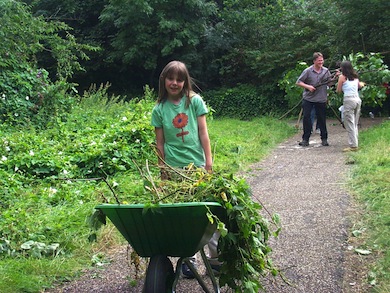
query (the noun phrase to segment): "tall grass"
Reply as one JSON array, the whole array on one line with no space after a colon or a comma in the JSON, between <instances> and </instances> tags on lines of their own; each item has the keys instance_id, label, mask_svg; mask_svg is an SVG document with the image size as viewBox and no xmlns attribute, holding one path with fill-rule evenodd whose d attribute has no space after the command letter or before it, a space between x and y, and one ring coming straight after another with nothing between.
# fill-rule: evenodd
<instances>
[{"instance_id":1,"label":"tall grass","mask_svg":"<svg viewBox=\"0 0 390 293\"><path fill-rule=\"evenodd\" d=\"M89 265L88 258L85 257L79 258L75 256L71 258L39 259L25 258L1 260L0 271L0 292L4 293L31 292L42 292L42 289L49 288L56 282L69 280L76 277L77 272Z\"/></svg>"},{"instance_id":2,"label":"tall grass","mask_svg":"<svg viewBox=\"0 0 390 293\"><path fill-rule=\"evenodd\" d=\"M371 281L375 284L373 291L384 293L390 292L390 121L386 122L367 131L361 132L359 141L361 150L353 155L354 166L350 183L351 188L359 200L365 208L366 212L363 221L366 225L365 246L375 254L377 261L372 267Z\"/></svg>"},{"instance_id":3,"label":"tall grass","mask_svg":"<svg viewBox=\"0 0 390 293\"><path fill-rule=\"evenodd\" d=\"M224 171L234 173L240 170L245 170L252 163L261 160L273 148L287 137L292 135L296 131L285 123L269 117L257 118L251 121L245 121L234 119L222 119L212 120L209 124L209 132L214 158L215 168Z\"/></svg>"}]
</instances>

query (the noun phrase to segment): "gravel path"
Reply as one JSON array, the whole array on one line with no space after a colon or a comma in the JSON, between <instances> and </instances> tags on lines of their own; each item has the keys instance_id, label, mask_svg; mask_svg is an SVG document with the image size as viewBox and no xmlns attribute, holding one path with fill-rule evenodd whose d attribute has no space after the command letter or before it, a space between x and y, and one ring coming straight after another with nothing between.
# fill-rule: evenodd
<instances>
[{"instance_id":1,"label":"gravel path","mask_svg":"<svg viewBox=\"0 0 390 293\"><path fill-rule=\"evenodd\" d=\"M277 239L272 240L274 262L281 270L290 283L288 286L281 278L266 278L263 282L268 293L311 293L366 292L370 289L366 286L366 272L367 258L356 255L353 250L358 244L348 237L352 221L359 216L359 208L355 206L353 199L347 192L345 184L350 166L346 163L348 155L342 152L343 147L347 147L347 134L337 121L328 121L329 147L322 147L319 134L314 134L311 138L309 147L298 147L301 132L278 146L265 160L253 165L251 171L244 175L251 186L254 194L270 213L279 213L282 224L282 231ZM101 269L95 269L88 271L79 279L57 288L45 291L53 293L64 292L106 292L142 292L142 280L136 286L130 286L129 277L132 273L126 260L128 247L123 246L111 255L111 264ZM204 292L195 280L180 279L176 292ZM379 122L378 120L362 119L363 128ZM224 287L220 292L229 292Z\"/></svg>"}]
</instances>

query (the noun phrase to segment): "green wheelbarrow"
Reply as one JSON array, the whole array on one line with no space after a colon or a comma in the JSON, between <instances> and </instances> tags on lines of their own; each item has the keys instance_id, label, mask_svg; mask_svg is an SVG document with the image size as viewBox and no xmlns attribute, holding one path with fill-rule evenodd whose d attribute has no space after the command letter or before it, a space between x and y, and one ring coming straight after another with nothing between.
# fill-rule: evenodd
<instances>
[{"instance_id":1,"label":"green wheelbarrow","mask_svg":"<svg viewBox=\"0 0 390 293\"><path fill-rule=\"evenodd\" d=\"M147 208L142 204L102 204L95 207L107 216L140 257L150 257L145 279L143 293L156 293L175 292L180 275L182 262L186 263L203 289L207 293L211 292L188 258L200 251L204 263L213 285L214 292L220 293L220 289L204 251L204 246L208 243L216 229L216 223L211 223L207 215L208 211L222 219L225 212L222 206L215 202L192 202L188 203L160 204L155 207ZM179 258L175 270L168 256Z\"/></svg>"}]
</instances>

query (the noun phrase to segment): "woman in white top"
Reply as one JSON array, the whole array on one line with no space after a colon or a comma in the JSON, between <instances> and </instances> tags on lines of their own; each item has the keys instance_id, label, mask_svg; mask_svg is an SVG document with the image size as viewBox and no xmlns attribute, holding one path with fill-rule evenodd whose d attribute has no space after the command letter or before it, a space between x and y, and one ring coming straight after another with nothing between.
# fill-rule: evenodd
<instances>
[{"instance_id":1,"label":"woman in white top","mask_svg":"<svg viewBox=\"0 0 390 293\"><path fill-rule=\"evenodd\" d=\"M344 124L346 129L348 133L348 139L349 147L342 151L358 151L358 123L360 115L362 101L361 100L357 91L364 86L364 82L359 82L358 75L355 70L354 70L350 61L343 61L340 66L341 74L339 75L337 87L336 91L339 93L343 92L344 94L343 102L344 110Z\"/></svg>"}]
</instances>

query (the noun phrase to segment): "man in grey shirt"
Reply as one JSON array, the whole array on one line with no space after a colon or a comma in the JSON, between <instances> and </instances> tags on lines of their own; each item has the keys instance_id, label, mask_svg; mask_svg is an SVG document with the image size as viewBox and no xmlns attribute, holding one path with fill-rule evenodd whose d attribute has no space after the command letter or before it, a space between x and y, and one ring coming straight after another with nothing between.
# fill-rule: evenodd
<instances>
[{"instance_id":1,"label":"man in grey shirt","mask_svg":"<svg viewBox=\"0 0 390 293\"><path fill-rule=\"evenodd\" d=\"M316 51L313 55L313 65L303 70L296 83L300 87L304 88L302 104L303 112L303 133L302 140L298 145L305 146L309 146L309 139L312 131L311 112L314 106L317 119L317 124L321 133L322 146L329 146L328 141L327 142L328 136L326 124L326 115L327 93L328 84L332 82L330 71L325 67L323 66L324 60L322 53Z\"/></svg>"}]
</instances>

